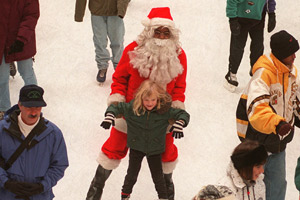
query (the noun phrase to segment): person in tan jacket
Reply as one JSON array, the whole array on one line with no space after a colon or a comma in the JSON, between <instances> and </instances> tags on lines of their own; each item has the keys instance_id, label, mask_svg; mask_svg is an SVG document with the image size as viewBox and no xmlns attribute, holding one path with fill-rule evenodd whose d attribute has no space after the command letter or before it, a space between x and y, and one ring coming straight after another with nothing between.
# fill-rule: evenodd
<instances>
[{"instance_id":1,"label":"person in tan jacket","mask_svg":"<svg viewBox=\"0 0 300 200\"><path fill-rule=\"evenodd\" d=\"M127 7L130 0L89 0L89 9L91 13L91 18L93 34L93 40L95 48L95 59L97 63L98 73L96 79L99 83L105 82L106 78L106 74L109 64L109 60L111 60L115 69L117 66L122 54L124 48L123 44L124 40L125 29L123 19L126 13ZM75 11L75 22L82 22L84 16L87 0L76 0ZM107 48L108 41L108 37L110 41L110 46L112 53L112 58Z\"/></svg>"}]
</instances>

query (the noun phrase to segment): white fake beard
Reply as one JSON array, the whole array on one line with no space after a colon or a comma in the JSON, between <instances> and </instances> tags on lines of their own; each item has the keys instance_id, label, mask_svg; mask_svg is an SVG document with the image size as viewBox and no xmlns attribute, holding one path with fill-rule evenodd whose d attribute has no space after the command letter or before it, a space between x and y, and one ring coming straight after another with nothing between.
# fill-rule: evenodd
<instances>
[{"instance_id":1,"label":"white fake beard","mask_svg":"<svg viewBox=\"0 0 300 200\"><path fill-rule=\"evenodd\" d=\"M173 80L173 79L183 72L183 68L178 58L178 51L174 40L170 39L165 39L151 38L145 40L141 46L136 47L134 51L130 52L130 62L134 68L138 69L140 76L150 79L162 85L165 85Z\"/></svg>"},{"instance_id":2,"label":"white fake beard","mask_svg":"<svg viewBox=\"0 0 300 200\"><path fill-rule=\"evenodd\" d=\"M165 47L169 44L167 43L170 43L170 39L165 39L153 38L154 42L154 44L155 44L160 47Z\"/></svg>"}]
</instances>

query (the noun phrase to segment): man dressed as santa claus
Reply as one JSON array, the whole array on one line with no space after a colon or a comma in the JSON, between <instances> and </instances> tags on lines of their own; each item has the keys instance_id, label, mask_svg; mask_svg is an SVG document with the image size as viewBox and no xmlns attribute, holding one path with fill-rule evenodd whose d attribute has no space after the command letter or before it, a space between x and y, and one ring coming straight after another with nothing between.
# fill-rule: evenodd
<instances>
[{"instance_id":1,"label":"man dressed as santa claus","mask_svg":"<svg viewBox=\"0 0 300 200\"><path fill-rule=\"evenodd\" d=\"M128 45L123 52L121 59L112 77L111 93L108 99L108 105L119 102L128 102L132 100L137 89L144 80L150 79L161 85L172 97L172 107L184 109L187 66L186 55L180 45L179 38L179 31L175 26L169 7L161 7L159 8L153 8L150 12L146 20L141 22L145 27L142 33L138 36L137 40ZM113 169L117 168L122 158L126 156L128 149L126 145L127 141L127 125L123 118L115 119L115 125L111 130L110 136L104 144L97 160L99 164L95 176L92 181L87 196L86 200L100 200L105 182L111 173ZM174 185L172 179L172 173L175 168L177 161L178 153L171 133L166 133L166 148L162 157L164 177L167 185L169 200L174 200Z\"/></svg>"}]
</instances>

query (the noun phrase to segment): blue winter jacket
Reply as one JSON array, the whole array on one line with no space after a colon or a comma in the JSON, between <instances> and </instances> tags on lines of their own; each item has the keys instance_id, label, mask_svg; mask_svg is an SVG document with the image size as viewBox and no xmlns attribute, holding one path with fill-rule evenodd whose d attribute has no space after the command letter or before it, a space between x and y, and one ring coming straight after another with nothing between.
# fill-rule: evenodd
<instances>
[{"instance_id":1,"label":"blue winter jacket","mask_svg":"<svg viewBox=\"0 0 300 200\"><path fill-rule=\"evenodd\" d=\"M54 198L54 195L51 188L56 185L57 181L61 179L64 175L64 171L69 166L66 147L62 133L58 127L41 116L39 121L32 131L36 131L37 134L34 137L28 148L27 147L7 171L0 167L0 200L14 200L16 195L5 189L4 188L4 184L7 180L11 180L34 183L41 183L45 189L41 194L35 195L30 197L30 200L50 200ZM17 117L21 111L18 110L5 117L5 119L0 121L0 158L6 162L19 146L25 138L18 126L18 119Z\"/></svg>"}]
</instances>

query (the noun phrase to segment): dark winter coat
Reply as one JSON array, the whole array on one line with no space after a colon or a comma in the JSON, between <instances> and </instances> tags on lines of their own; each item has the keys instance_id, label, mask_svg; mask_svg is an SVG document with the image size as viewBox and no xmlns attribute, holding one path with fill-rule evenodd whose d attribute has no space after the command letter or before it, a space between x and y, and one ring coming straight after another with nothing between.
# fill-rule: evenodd
<instances>
[{"instance_id":1,"label":"dark winter coat","mask_svg":"<svg viewBox=\"0 0 300 200\"><path fill-rule=\"evenodd\" d=\"M127 147L143 152L148 155L153 155L163 153L165 150L165 141L167 130L169 124L169 120L182 120L185 122L184 127L189 123L189 114L185 110L177 109L169 107L168 109L162 107L161 110L156 110L155 107L152 111L148 111L144 114L140 116L135 115L133 111L133 100L129 103L120 102L116 105L113 104L108 107L106 113L112 113L116 116L123 115L127 123ZM160 112L165 109L167 111Z\"/></svg>"},{"instance_id":2,"label":"dark winter coat","mask_svg":"<svg viewBox=\"0 0 300 200\"><path fill-rule=\"evenodd\" d=\"M89 9L92 15L101 16L119 16L123 18L125 16L128 4L131 0L89 0ZM80 22L82 22L84 16L87 0L76 0L75 13L75 21Z\"/></svg>"},{"instance_id":3,"label":"dark winter coat","mask_svg":"<svg viewBox=\"0 0 300 200\"><path fill-rule=\"evenodd\" d=\"M251 0L253 1L245 0L227 0L226 10L226 14L228 18L237 18L235 17L241 18L245 18L249 19L260 20L262 19L262 15L265 5L268 13L274 13L276 4L275 0Z\"/></svg>"},{"instance_id":4,"label":"dark winter coat","mask_svg":"<svg viewBox=\"0 0 300 200\"><path fill-rule=\"evenodd\" d=\"M9 63L13 61L18 61L27 59L33 57L36 53L36 47L35 28L40 14L39 11L39 0L0 0L0 63L1 65L4 54L6 63ZM8 55L11 46L15 41L16 39L22 41L24 44L23 52L15 53Z\"/></svg>"},{"instance_id":5,"label":"dark winter coat","mask_svg":"<svg viewBox=\"0 0 300 200\"><path fill-rule=\"evenodd\" d=\"M37 131L28 149L25 149L22 153L7 171L0 167L0 199L13 200L16 195L7 190L4 189L4 183L9 179L23 182L40 183L44 186L44 191L40 194L32 196L29 200L50 200L54 198L54 195L51 188L56 185L57 181L61 179L64 175L64 171L68 166L68 160L65 142L62 134L59 128L52 123L41 116L39 121L32 131ZM0 152L1 160L7 161L11 155L19 146L25 138L21 132L18 125L18 116L21 111L18 110L9 115L3 120L0 121Z\"/></svg>"}]
</instances>

